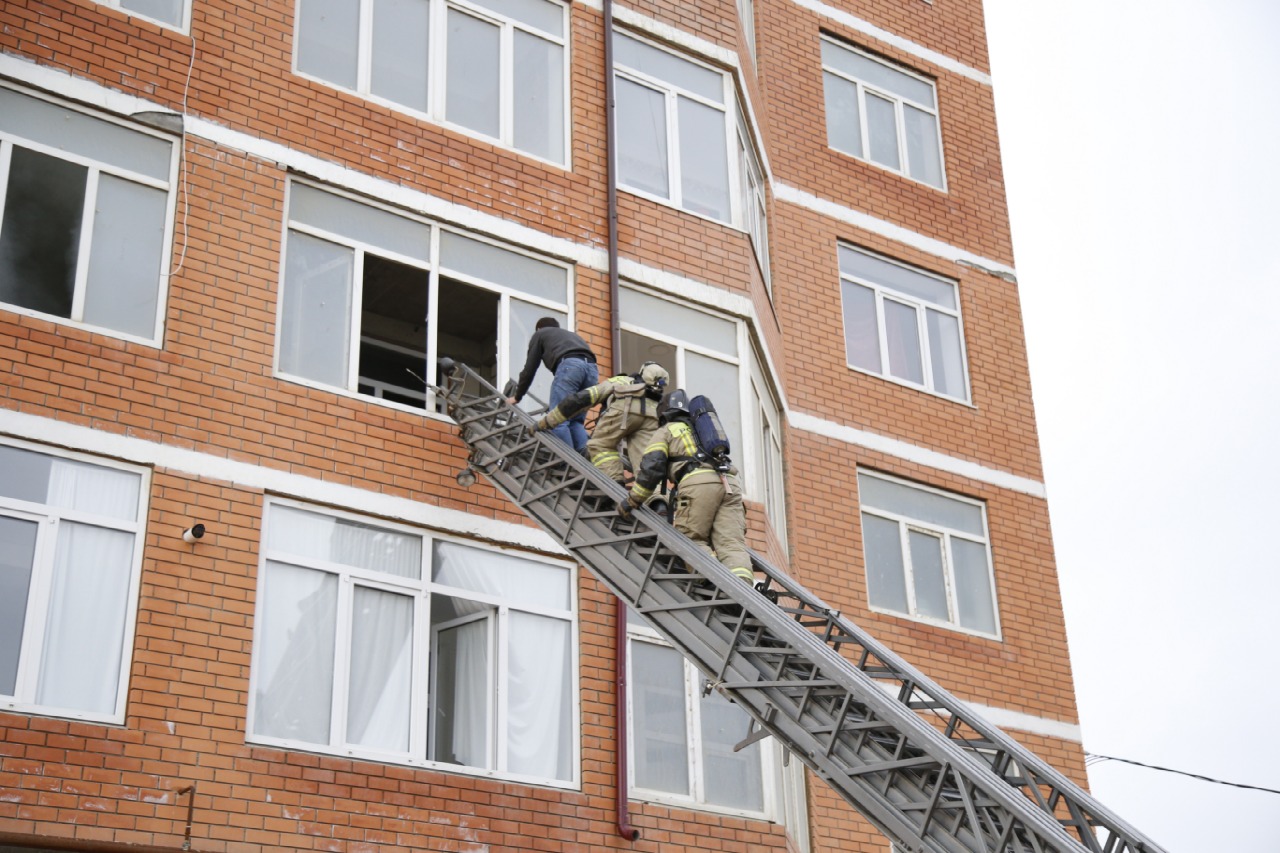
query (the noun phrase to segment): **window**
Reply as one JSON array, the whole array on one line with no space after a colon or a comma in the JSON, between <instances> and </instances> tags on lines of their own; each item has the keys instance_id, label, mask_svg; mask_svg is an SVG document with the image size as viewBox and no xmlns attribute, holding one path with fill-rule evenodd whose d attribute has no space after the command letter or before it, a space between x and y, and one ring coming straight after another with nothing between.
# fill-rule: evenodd
<instances>
[{"instance_id":1,"label":"window","mask_svg":"<svg viewBox=\"0 0 1280 853\"><path fill-rule=\"evenodd\" d=\"M48 454L27 448L0 444L0 613L0 709L42 713L102 722L123 722L126 685L138 593L146 479L140 471Z\"/></svg>"},{"instance_id":2,"label":"window","mask_svg":"<svg viewBox=\"0 0 1280 853\"><path fill-rule=\"evenodd\" d=\"M297 182L291 188L277 359L279 373L415 409L429 406L423 379L433 383L436 359L448 356L466 364L497 386L523 367L526 346L538 318L551 315L567 325L569 269L428 223ZM531 388L533 396L545 400L549 396L550 378L543 370Z\"/></svg>"},{"instance_id":3,"label":"window","mask_svg":"<svg viewBox=\"0 0 1280 853\"><path fill-rule=\"evenodd\" d=\"M862 471L857 472L869 601L873 609L910 616L919 620L990 636L998 636L998 619L984 505L976 501Z\"/></svg>"},{"instance_id":4,"label":"window","mask_svg":"<svg viewBox=\"0 0 1280 853\"><path fill-rule=\"evenodd\" d=\"M629 372L647 360L657 361L671 373L670 388L685 388L691 398L702 393L711 399L729 437L734 460L744 460L738 349L738 324L734 321L717 316L625 286L620 291L620 314L622 325L622 367ZM748 482L755 472L746 472Z\"/></svg>"},{"instance_id":5,"label":"window","mask_svg":"<svg viewBox=\"0 0 1280 853\"><path fill-rule=\"evenodd\" d=\"M831 147L938 188L945 189L941 142L935 86L933 82L827 38L823 38L822 47L828 138Z\"/></svg>"},{"instance_id":6,"label":"window","mask_svg":"<svg viewBox=\"0 0 1280 853\"><path fill-rule=\"evenodd\" d=\"M120 9L128 13L140 16L161 24L185 31L187 27L187 18L189 11L189 0L97 0L104 5Z\"/></svg>"},{"instance_id":7,"label":"window","mask_svg":"<svg viewBox=\"0 0 1280 853\"><path fill-rule=\"evenodd\" d=\"M774 749L764 746L771 741L758 741L734 753L734 746L748 736L750 718L747 713L714 690L703 697L703 678L676 650L664 643L639 615L629 609L629 692L632 751L631 772L631 796L678 806L712 809L746 816L767 817L776 809L773 801L778 795Z\"/></svg>"},{"instance_id":8,"label":"window","mask_svg":"<svg viewBox=\"0 0 1280 853\"><path fill-rule=\"evenodd\" d=\"M782 427L782 413L760 361L753 355L750 361L749 385L750 393L748 410L752 479L747 485L748 496L763 502L767 516L780 543L786 547L786 517L785 483L783 475Z\"/></svg>"},{"instance_id":9,"label":"window","mask_svg":"<svg viewBox=\"0 0 1280 853\"><path fill-rule=\"evenodd\" d=\"M463 767L511 777L570 785L576 778L576 722L574 572L565 566L437 539L409 529L272 500L267 507L255 631L249 737L254 742L419 765Z\"/></svg>"},{"instance_id":10,"label":"window","mask_svg":"<svg viewBox=\"0 0 1280 853\"><path fill-rule=\"evenodd\" d=\"M754 0L737 0L737 9L742 28L742 36L747 45L753 60L756 58L755 31L755 21Z\"/></svg>"},{"instance_id":11,"label":"window","mask_svg":"<svg viewBox=\"0 0 1280 853\"><path fill-rule=\"evenodd\" d=\"M301 73L483 137L556 164L566 163L568 80L567 4L548 0L299 0L295 67Z\"/></svg>"},{"instance_id":12,"label":"window","mask_svg":"<svg viewBox=\"0 0 1280 853\"><path fill-rule=\"evenodd\" d=\"M842 244L839 248L846 353L849 366L966 402L970 399L957 287L956 283Z\"/></svg>"},{"instance_id":13,"label":"window","mask_svg":"<svg viewBox=\"0 0 1280 853\"><path fill-rule=\"evenodd\" d=\"M172 140L127 127L0 86L0 301L21 311L63 320L146 342L158 342L164 280L169 253L171 210L177 151Z\"/></svg>"},{"instance_id":14,"label":"window","mask_svg":"<svg viewBox=\"0 0 1280 853\"><path fill-rule=\"evenodd\" d=\"M631 190L667 202L685 210L723 222L732 222L729 152L730 142L727 109L731 92L729 78L722 72L680 57L617 31L614 36L615 87L619 170L619 184Z\"/></svg>"},{"instance_id":15,"label":"window","mask_svg":"<svg viewBox=\"0 0 1280 853\"><path fill-rule=\"evenodd\" d=\"M770 281L767 205L763 170L757 157L743 112L739 107L738 114L737 139L741 171L740 180L742 204L743 209L740 218L747 231L765 283L768 288Z\"/></svg>"}]
</instances>

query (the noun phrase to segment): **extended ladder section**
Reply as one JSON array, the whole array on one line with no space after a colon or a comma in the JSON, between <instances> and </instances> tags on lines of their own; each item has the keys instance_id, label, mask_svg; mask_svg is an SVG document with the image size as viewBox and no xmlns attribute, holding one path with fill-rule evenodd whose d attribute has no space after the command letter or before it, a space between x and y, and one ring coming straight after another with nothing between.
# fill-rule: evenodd
<instances>
[{"instance_id":1,"label":"extended ladder section","mask_svg":"<svg viewBox=\"0 0 1280 853\"><path fill-rule=\"evenodd\" d=\"M746 710L754 723L743 744L770 734L902 848L913 853L1039 853L1046 851L1109 853L1161 853L1161 849L1045 763L763 559L752 556L763 590L753 589L671 527L662 515L643 507L624 519L615 509L627 493L562 442L533 428L533 421L467 367L442 361L442 387L437 388L471 452L460 482L478 470L701 670L709 685Z\"/></svg>"}]
</instances>

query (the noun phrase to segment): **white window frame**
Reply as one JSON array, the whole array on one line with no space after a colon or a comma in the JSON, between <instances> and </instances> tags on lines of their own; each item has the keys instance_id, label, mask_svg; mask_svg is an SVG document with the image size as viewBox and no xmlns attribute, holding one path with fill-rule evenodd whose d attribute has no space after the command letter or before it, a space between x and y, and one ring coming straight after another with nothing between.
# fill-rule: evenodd
<instances>
[{"instance_id":1,"label":"white window frame","mask_svg":"<svg viewBox=\"0 0 1280 853\"><path fill-rule=\"evenodd\" d=\"M133 522L73 509L38 504L0 495L0 516L31 522L38 525L33 571L29 589L15 694L11 697L0 696L0 711L39 714L102 723L123 724L134 646L151 477L149 469L16 440L3 438L0 445L138 476L138 502ZM120 653L121 657L114 707L107 713L41 705L36 702L40 664L48 620L59 524L64 520L81 523L131 534L134 539L131 557Z\"/></svg>"},{"instance_id":2,"label":"white window frame","mask_svg":"<svg viewBox=\"0 0 1280 853\"><path fill-rule=\"evenodd\" d=\"M438 360L440 277L446 277L495 294L499 300L497 333L495 338L498 378L517 375L524 361L517 363L509 343L512 339L512 299L567 316L569 329L574 327L574 269L562 262L532 253L521 247L497 241L325 186L295 180L289 185L301 184L328 194L429 227L431 234L426 261L408 257L348 235L326 230L292 218L287 198L282 256L287 257L289 232L293 231L346 247L355 252L354 280L352 284L352 309L348 321L348 351L353 354L347 367L346 385L339 386L285 372L280 364L284 324L278 312L273 374L300 384L396 408L435 416L434 395L429 390L424 394L425 410L358 391L360 383L377 385L359 376L360 315L363 295L363 265L359 262L367 252L429 273L428 315L432 320L427 336L427 351L424 360L425 378L432 382L431 370ZM556 302L502 283L481 279L449 267L441 257L441 235L446 232L533 259L548 266L564 269L566 302ZM279 293L284 294L287 287L287 263L281 263ZM549 377L543 380L549 386Z\"/></svg>"},{"instance_id":3,"label":"white window frame","mask_svg":"<svg viewBox=\"0 0 1280 853\"><path fill-rule=\"evenodd\" d=\"M756 36L754 0L736 0L737 9L742 28L743 38L746 43L753 62L756 61Z\"/></svg>"},{"instance_id":4,"label":"white window frame","mask_svg":"<svg viewBox=\"0 0 1280 853\"><path fill-rule=\"evenodd\" d=\"M130 16L137 17L149 21L165 28L175 30L184 34L189 31L191 15L192 0L182 0L181 7L181 20L177 22L167 21L150 16L142 12L128 8L126 0L94 0L100 4L122 12Z\"/></svg>"},{"instance_id":5,"label":"white window frame","mask_svg":"<svg viewBox=\"0 0 1280 853\"><path fill-rule=\"evenodd\" d=\"M733 82L729 74L714 66L683 53L677 53L632 31L617 31L617 35L627 37L648 47L668 54L679 61L704 68L720 76L722 81L722 93L719 101L712 101L675 83L649 75L621 64L615 59L614 75L663 95L665 104L667 138L666 138L668 197L664 198L643 189L623 184L619 176L619 189L707 220L741 229L741 178L734 124L729 108L734 102ZM681 97L724 113L725 142L729 201L729 220L724 220L684 207L683 194L678 103Z\"/></svg>"},{"instance_id":6,"label":"white window frame","mask_svg":"<svg viewBox=\"0 0 1280 853\"><path fill-rule=\"evenodd\" d=\"M700 709L706 679L683 655L648 625L628 619L628 667L634 667L635 656L629 650L637 643L646 643L674 650L680 657L684 673L683 686L686 727L685 736L688 747L688 775L691 794L685 795L638 787L635 782L635 761L629 762L628 796L633 799L659 804L756 820L782 822L786 813L781 748L773 738L767 738L760 742L763 803L763 811L754 811L710 803L705 800ZM636 720L634 705L636 679L628 672L628 721ZM635 753L635 726L630 724L627 731L628 749ZM744 727L741 737L746 738L749 731Z\"/></svg>"},{"instance_id":7,"label":"white window frame","mask_svg":"<svg viewBox=\"0 0 1280 853\"><path fill-rule=\"evenodd\" d=\"M574 563L526 552L509 552L471 540L280 497L269 497L264 506L253 646L259 649L265 627L265 582L268 559L338 576L339 583L329 742L324 744L276 737L254 732L260 674L256 652L251 670L245 741L293 750L367 759L466 775L502 779L564 789L578 789L581 784L581 720L579 682L580 659L578 577ZM507 717L500 696L506 693L507 665L507 620L512 610L561 620L568 626L569 666L569 698L570 778L566 780L525 775L505 770ZM345 742L351 636L350 603L356 584L362 587L387 590L414 597L409 748L406 752L388 752ZM486 733L486 768L429 759L435 671L429 656L437 632L466 620L460 618L436 626L430 619L431 596L435 593L460 597L493 606L496 610L481 616L496 627L489 650L486 694L492 725ZM266 533L272 507L279 506L346 520L422 539L420 578L401 577L268 550ZM564 611L501 596L447 586L432 580L434 547L439 543L448 543L480 551L494 552L562 569L566 572L570 608Z\"/></svg>"},{"instance_id":8,"label":"white window frame","mask_svg":"<svg viewBox=\"0 0 1280 853\"><path fill-rule=\"evenodd\" d=\"M37 153L84 167L88 170L77 254L73 302L69 317L46 313L6 302L0 302L0 309L34 317L157 348L162 344L174 229L180 146L174 138L147 128L123 122L108 114L91 111L17 87L0 84L2 88L22 97L44 102L56 108L78 113L97 121L113 124L129 132L167 142L171 148L167 180L161 180L53 146L28 139L6 131L0 125L0 228L3 224L12 152L15 145ZM99 179L103 173L131 183L165 192L166 198L156 291L156 310L152 321L153 335L146 336L85 322L83 318L93 238L94 220Z\"/></svg>"},{"instance_id":9,"label":"white window frame","mask_svg":"<svg viewBox=\"0 0 1280 853\"><path fill-rule=\"evenodd\" d=\"M749 394L747 404L750 408L752 429L743 431L750 436L744 438L751 446L752 474L746 486L747 496L764 504L767 517L781 546L787 548L787 525L785 463L782 428L784 424L783 412L761 359L752 351L747 381Z\"/></svg>"},{"instance_id":10,"label":"white window frame","mask_svg":"<svg viewBox=\"0 0 1280 853\"><path fill-rule=\"evenodd\" d=\"M915 182L944 192L948 191L947 173L942 135L940 111L936 83L923 75L823 34L822 41L837 48L859 56L893 71L916 79L928 85L934 91L934 106L929 105L860 79L823 62L822 70L849 82L856 86L861 134L862 155L847 151L828 142L832 149L906 178ZM909 105L934 117L937 134L938 167L940 183L934 184L911 175L903 105ZM871 159L868 113L866 106L868 92L893 103L895 117L895 130L898 146L899 168Z\"/></svg>"},{"instance_id":11,"label":"white window frame","mask_svg":"<svg viewBox=\"0 0 1280 853\"><path fill-rule=\"evenodd\" d=\"M396 110L454 130L464 135L494 143L533 159L567 170L572 170L572 107L571 98L572 82L569 32L571 24L570 6L561 0L546 0L562 7L562 34L557 36L496 12L479 3L462 0L430 0L429 23L429 63L427 87L427 108L425 112L372 92L373 56L373 0L360 0L356 85L353 89L297 67L302 29L295 26L292 63L294 73L340 91L346 91ZM448 12L451 8L500 28L499 89L499 135L495 137L446 119L448 28ZM562 134L563 158L558 161L515 146L514 57L514 33L518 30L561 47L562 111Z\"/></svg>"},{"instance_id":12,"label":"white window frame","mask_svg":"<svg viewBox=\"0 0 1280 853\"><path fill-rule=\"evenodd\" d=\"M866 543L865 516L869 515L898 525L900 549L908 611L902 612L871 603L868 584L868 608L874 612L891 615L975 636L999 640L1002 635L999 602L995 583L987 509L984 502L863 468L857 468L857 478L872 478L977 508L981 514L983 532L982 536L868 505L859 490L860 524L863 529L863 555L866 574L870 576L871 568ZM981 545L985 554L987 589L992 609L994 632L987 632L963 626L959 622L955 572L952 543L956 538ZM949 618L943 620L920 614L917 610L908 534L913 531L942 539L942 554Z\"/></svg>"},{"instance_id":13,"label":"white window frame","mask_svg":"<svg viewBox=\"0 0 1280 853\"><path fill-rule=\"evenodd\" d=\"M935 395L941 398L972 406L972 387L968 361L965 328L961 309L958 282L848 243L840 243L837 252L844 249L899 267L913 274L925 277L951 288L955 295L954 308L907 293L890 285L847 270L841 265L840 274L842 294L842 327L847 335L849 306L844 303L843 284L847 282L863 286L873 291L875 296L881 370L877 372L851 362L846 344L846 364L850 369ZM885 302L895 302L915 310L924 384L918 384L890 372L889 336L885 308ZM953 318L957 325L959 340L959 357L964 389L964 396L955 396L938 391L932 356L932 341L929 334L927 317L930 310Z\"/></svg>"}]
</instances>

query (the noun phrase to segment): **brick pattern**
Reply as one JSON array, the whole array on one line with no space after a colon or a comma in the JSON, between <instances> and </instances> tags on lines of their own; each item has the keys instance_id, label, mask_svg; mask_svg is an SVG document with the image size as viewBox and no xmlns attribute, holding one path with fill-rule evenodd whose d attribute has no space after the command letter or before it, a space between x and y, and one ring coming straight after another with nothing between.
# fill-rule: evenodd
<instances>
[{"instance_id":1,"label":"brick pattern","mask_svg":"<svg viewBox=\"0 0 1280 853\"><path fill-rule=\"evenodd\" d=\"M184 785L197 784L193 847L207 853L247 853L264 849L500 851L789 850L778 824L632 802L639 842L625 842L615 832L614 598L584 570L579 578L582 790L570 792L456 774L251 745L244 742L264 493L217 479L158 467L152 479L126 718L120 727L0 712L0 832L177 847L185 829ZM274 377L286 172L281 165L189 135L184 144L187 197L180 198L161 347L145 346L0 309L0 408L506 522L528 523L485 482L460 490L452 478L466 457L450 423ZM624 192L618 193L621 256L749 298L791 408L1038 480L1041 470L1016 286L778 200L771 200L772 299L744 232ZM292 74L293 1L194 0L191 37L86 0L11 0L0 6L0 52L137 97L220 125L556 237L597 248L606 246L603 50L600 11L576 2L571 12L572 168L554 167ZM1076 713L1045 501L789 429L786 446L789 551L783 548L757 503L749 507L750 543L964 699L1072 723ZM1001 262L1013 263L990 89L783 0L757 0L758 66L747 56L731 0L627 3L642 15L743 55L742 84L753 104L774 180ZM1001 641L970 637L867 610L854 472L861 464L986 501L1003 630ZM851 370L845 366L835 246L843 239L959 281L974 399L968 407ZM817 39L825 30L937 79L950 190L944 194L826 148ZM987 68L980 2L830 1L830 5L981 70ZM888 843L820 782L809 779L813 850L884 851ZM610 369L611 314L605 274L579 267L574 298L575 322ZM1031 748L1083 783L1079 744L1028 737ZM176 536L195 517L219 531L194 550Z\"/></svg>"}]
</instances>

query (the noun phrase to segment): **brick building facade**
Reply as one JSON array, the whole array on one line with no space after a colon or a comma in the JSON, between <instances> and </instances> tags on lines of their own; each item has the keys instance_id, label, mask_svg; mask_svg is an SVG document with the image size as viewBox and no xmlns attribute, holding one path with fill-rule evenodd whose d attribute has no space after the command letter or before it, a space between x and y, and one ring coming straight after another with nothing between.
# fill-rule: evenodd
<instances>
[{"instance_id":1,"label":"brick building facade","mask_svg":"<svg viewBox=\"0 0 1280 853\"><path fill-rule=\"evenodd\" d=\"M707 0L604 4L596 0L8 0L0 10L0 455L0 849L265 851L269 849L499 851L667 850L889 851L890 842L770 741L733 753L746 717L726 702L702 699L698 675L638 620L618 650L613 597L490 486L454 482L467 454L422 379L447 354L502 382L518 373L535 319L553 314L593 343L604 374L655 357L692 393L711 393L728 423L747 488L750 544L1077 781L1084 772L1018 302L980 0ZM611 298L607 18L613 26L618 300ZM629 732L616 726L618 661L629 665ZM624 749L632 772L621 792L616 771Z\"/></svg>"}]
</instances>

